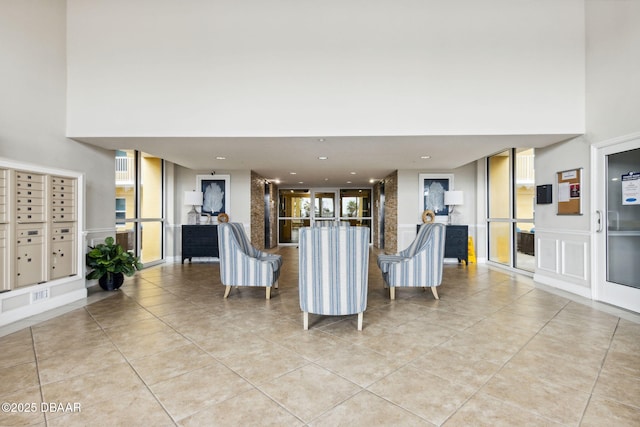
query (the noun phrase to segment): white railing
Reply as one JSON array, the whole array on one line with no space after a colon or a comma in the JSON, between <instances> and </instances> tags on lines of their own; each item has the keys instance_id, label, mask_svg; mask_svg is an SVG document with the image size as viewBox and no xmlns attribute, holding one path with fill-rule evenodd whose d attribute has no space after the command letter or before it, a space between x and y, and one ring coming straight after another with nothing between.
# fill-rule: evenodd
<instances>
[{"instance_id":1,"label":"white railing","mask_svg":"<svg viewBox=\"0 0 640 427\"><path fill-rule=\"evenodd\" d=\"M134 158L126 157L115 157L115 174L116 184L121 183L131 183L135 182L135 171Z\"/></svg>"},{"instance_id":2,"label":"white railing","mask_svg":"<svg viewBox=\"0 0 640 427\"><path fill-rule=\"evenodd\" d=\"M528 183L532 184L535 182L534 155L528 156L516 156L516 183L520 183L524 184Z\"/></svg>"}]
</instances>

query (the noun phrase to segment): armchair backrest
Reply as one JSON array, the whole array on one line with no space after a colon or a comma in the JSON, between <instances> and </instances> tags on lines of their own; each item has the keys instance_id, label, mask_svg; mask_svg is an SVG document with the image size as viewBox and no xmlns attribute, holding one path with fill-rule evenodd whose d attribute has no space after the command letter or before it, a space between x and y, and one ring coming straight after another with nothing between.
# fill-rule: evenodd
<instances>
[{"instance_id":1,"label":"armchair backrest","mask_svg":"<svg viewBox=\"0 0 640 427\"><path fill-rule=\"evenodd\" d=\"M344 227L348 227L351 225L349 221L342 221L342 220L338 222L331 220L315 220L313 224L314 227L334 227L339 226Z\"/></svg>"},{"instance_id":2,"label":"armchair backrest","mask_svg":"<svg viewBox=\"0 0 640 427\"><path fill-rule=\"evenodd\" d=\"M370 230L366 227L306 227L300 229L299 252L299 288L300 306L303 312L327 315L342 315L360 313L366 309L368 281L369 240Z\"/></svg>"},{"instance_id":3,"label":"armchair backrest","mask_svg":"<svg viewBox=\"0 0 640 427\"><path fill-rule=\"evenodd\" d=\"M219 233L224 230L224 227L229 227L229 230L231 239L229 239L229 244L236 246L240 251L249 256L255 258L259 257L260 251L252 245L244 229L244 225L241 223L224 223L219 225Z\"/></svg>"},{"instance_id":4,"label":"armchair backrest","mask_svg":"<svg viewBox=\"0 0 640 427\"><path fill-rule=\"evenodd\" d=\"M434 230L434 226L439 224L428 224L426 223L421 225L415 238L409 246L404 250L399 253L401 255L405 257L413 257L418 252L424 248L426 244Z\"/></svg>"},{"instance_id":5,"label":"armchair backrest","mask_svg":"<svg viewBox=\"0 0 640 427\"><path fill-rule=\"evenodd\" d=\"M444 258L444 247L446 228L445 224L424 224L421 228L416 239L420 241L422 245L416 245L414 254L408 256L400 262L390 264L385 279L389 286L438 286L442 281L442 273Z\"/></svg>"},{"instance_id":6,"label":"armchair backrest","mask_svg":"<svg viewBox=\"0 0 640 427\"><path fill-rule=\"evenodd\" d=\"M430 263L432 274L432 285L438 284L439 285L442 281L443 265L445 248L446 226L443 224L431 224L429 235L425 244L426 250L426 259Z\"/></svg>"}]
</instances>

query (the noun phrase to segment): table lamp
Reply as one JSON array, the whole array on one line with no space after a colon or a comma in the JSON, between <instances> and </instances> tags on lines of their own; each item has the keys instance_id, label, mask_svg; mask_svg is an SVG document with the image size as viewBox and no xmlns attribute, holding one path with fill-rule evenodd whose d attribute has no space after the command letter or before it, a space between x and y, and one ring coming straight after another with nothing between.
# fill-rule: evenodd
<instances>
[{"instance_id":1,"label":"table lamp","mask_svg":"<svg viewBox=\"0 0 640 427\"><path fill-rule=\"evenodd\" d=\"M444 204L449 207L448 212L448 224L451 225L452 223L452 215L454 214L454 210L455 206L459 205L463 205L464 202L463 191L445 191L444 196Z\"/></svg>"},{"instance_id":2,"label":"table lamp","mask_svg":"<svg viewBox=\"0 0 640 427\"><path fill-rule=\"evenodd\" d=\"M198 225L200 222L200 213L197 211L196 206L202 206L203 200L203 193L199 191L184 191L184 205L192 205L192 209L187 213L188 225Z\"/></svg>"}]
</instances>

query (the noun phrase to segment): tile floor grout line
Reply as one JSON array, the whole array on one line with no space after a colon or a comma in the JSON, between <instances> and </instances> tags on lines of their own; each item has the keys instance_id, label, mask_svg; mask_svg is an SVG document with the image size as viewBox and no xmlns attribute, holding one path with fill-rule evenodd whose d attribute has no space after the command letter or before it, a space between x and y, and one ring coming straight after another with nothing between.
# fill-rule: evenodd
<instances>
[{"instance_id":1,"label":"tile floor grout line","mask_svg":"<svg viewBox=\"0 0 640 427\"><path fill-rule=\"evenodd\" d=\"M168 323L159 317L155 317L171 328L176 332L186 339L197 348L209 356L216 362L223 366L236 376L245 381L255 390L264 395L276 404L281 407L290 414L304 423L301 419L284 407L278 402L269 396L265 394L258 384L245 377L205 349L197 342L191 338L183 334L172 325ZM176 425L181 421L205 410L209 407L212 407L235 398L248 391L244 391L236 395L230 396L222 400L209 405L201 409L178 420L174 419L162 403L159 402L161 405L169 415ZM272 380L283 376L303 367L308 365L311 362L283 373ZM171 378L175 378L186 375L194 371L189 371ZM155 399L158 400L157 396L150 390ZM144 380L141 379L146 386L149 387ZM195 370L206 368L205 367L201 367Z\"/></svg>"},{"instance_id":2,"label":"tile floor grout line","mask_svg":"<svg viewBox=\"0 0 640 427\"><path fill-rule=\"evenodd\" d=\"M35 363L38 380L38 385L41 402L45 402L43 389L42 386L42 380L37 353L36 346L35 338L33 332L33 328L29 327L30 334L32 345L32 349L34 356ZM48 420L47 413L42 414L45 421L45 427L48 426Z\"/></svg>"},{"instance_id":3,"label":"tile floor grout line","mask_svg":"<svg viewBox=\"0 0 640 427\"><path fill-rule=\"evenodd\" d=\"M591 390L589 393L589 397L580 417L580 424L583 420L590 403L594 396L594 392L605 365L608 356L615 337L616 332L619 327L621 318L618 317L614 330L610 338L609 345L601 361L599 369L595 379L592 385ZM618 403L623 403L619 402L615 401Z\"/></svg>"},{"instance_id":4,"label":"tile floor grout line","mask_svg":"<svg viewBox=\"0 0 640 427\"><path fill-rule=\"evenodd\" d=\"M535 296L536 291L541 289L534 287L529 289L523 294L519 296L520 288L513 288L509 289L509 286L518 286L517 283L508 284L508 279L504 279L499 286L501 288L496 295L502 298L495 304L489 299L485 300L481 294L490 295L490 286L478 290L475 293L462 295L463 292L455 292L461 296L457 297L459 301L473 301L482 304L485 308L484 312L481 316L468 314L469 319L475 321L470 325L466 326L465 322L459 323L460 329L453 330L455 334L446 338L447 339L435 345L424 345L427 350L419 352L420 354L405 361L392 372L364 387L357 384L345 377L334 372L330 369L323 367L316 362L320 359L309 360L300 352L295 354L305 360L304 364L300 366L281 374L277 377L265 381L257 382L253 382L248 380L225 364L220 360L200 346L199 342L203 342L196 337L192 338L184 334L188 332L188 322L179 320L182 316L177 311L175 317L169 317L169 314L156 314L150 310L153 306L143 305L139 300L132 295L123 292L124 296L130 301L136 303L130 305L128 302L123 310L127 310L131 307L138 307L147 312L155 321L159 321L169 329L186 340L184 345L193 345L217 362L251 385L251 390L256 390L288 414L306 425L316 422L324 415L350 400L366 391L396 407L407 413L411 414L431 424L423 417L370 391L369 388L383 379L410 365L415 364L418 359L439 348L464 332L484 321L491 320L498 313L502 311L507 310L511 307L516 308L514 304L518 301L527 302L533 309L545 307L544 298L536 298L529 301L526 300L527 296ZM329 372L357 386L359 390L349 397L327 409L315 418L306 423L290 411L285 407L269 397L261 387L271 381L275 381L285 375L296 369L302 369L310 364L313 364L324 371ZM456 407L454 411L445 418L440 424L441 425L447 422L453 417L461 413L470 400L474 397L481 396L483 393L490 398L495 401L496 409L500 403L500 406L505 404L505 408L514 408L536 417L553 422L558 422L545 416L536 412L542 407L537 405L522 407L515 403L497 398L481 390L486 390L487 384L495 378L500 372L504 372L510 362L511 364L514 358L523 353L528 345L537 337L546 337L561 342L566 333L572 330L571 324L574 324L572 317L579 315L588 318L588 314L571 309L573 300L560 296L560 300L564 303L550 316L545 316L544 323L532 322L531 327L540 324L537 328L527 328L517 331L522 334L527 330L531 330L526 334L530 337L516 348L518 350L502 363L495 372L479 385L470 397ZM239 304L234 307L228 307L219 305L216 297L218 293L212 293L203 285L204 281L198 280L195 276L189 279L189 283L185 287L185 292L178 292L181 288L169 286L166 289L153 283L153 279L143 279L163 290L163 294L174 296L182 301L191 302L188 298L188 292L193 290L204 299L201 300L206 304L202 305L203 308L209 307L209 311L213 307L212 315L217 316L231 313L235 316L241 316L243 312L250 312L259 309L268 314L272 309L275 314L279 313L284 320L296 322L292 311L293 305L288 303L284 304L274 305L270 308L265 306L259 301L254 302L251 296L244 302L251 302L243 307ZM583 420L594 397L593 393L597 385L598 380L603 372L607 358L613 350L612 347L614 343L617 331L621 329L622 321L620 316L610 313L606 313L616 318L615 327L609 338L609 345L604 353L600 362L598 373L591 387L591 391L584 407L581 415L578 414L579 410L572 412L567 412L566 415L572 414L579 415L580 423ZM158 397L151 391L149 386L141 377L141 373L134 368L131 361L124 354L109 334L106 333L107 330L87 308L92 303L88 303L83 307L85 311L106 336L111 344L113 345L149 391L167 414L174 424L176 424L188 417L177 420L172 417L165 406L160 402ZM423 315L431 315L438 312L446 313L445 319L452 315L464 315L465 311L447 311L448 307L442 306L438 307L426 304L418 299L419 296L410 296L402 300L403 304L428 308ZM285 335L271 334L268 338L264 338L254 331L251 331L249 325L244 325L240 330L253 334L269 342L274 345L289 349L284 343ZM282 293L284 298L288 297L295 297L295 282L292 277L286 283L289 287L285 286ZM401 315L390 318L394 325L405 325L421 318L422 314L419 316L411 316L411 320L407 320ZM319 329L318 333L326 334L334 339L343 341L345 337L339 326L333 332L325 330ZM377 296L375 298L375 305L371 307L383 314L385 309L389 307L388 301ZM560 327L560 334L552 335L549 334L541 335L541 331L552 322L557 320L555 325ZM38 363L38 359L36 351L36 338L40 337L35 329L30 329L30 334L32 349L36 358L36 363ZM380 353L374 349L368 347L365 341L353 345L358 345L367 350L385 357L384 354ZM37 366L41 400L44 398L39 366ZM199 406L193 415L199 413L209 408L214 405ZM482 280L486 282L491 282L493 276L485 274L486 277ZM455 350L450 350L462 355L469 354L459 351L464 349L461 347ZM540 380L545 384L562 384L547 380ZM463 382L458 383L454 380L450 380L443 378L453 384L471 384ZM238 396L235 393L234 396L226 398L216 404L224 402ZM287 323L283 323L281 326L294 329ZM255 319L269 319L269 316L265 317L259 316ZM208 336L206 330L202 330L201 335ZM502 334L500 329L496 336L501 338ZM436 372L432 374L441 378L440 373ZM555 300L549 300L554 303L550 305L555 307ZM48 425L48 421L45 416L45 425ZM523 287L530 284L522 282ZM609 400L608 394L602 396ZM525 309L528 307L520 306L519 309ZM566 319L568 322L564 326L559 323L565 323ZM347 320L335 322L335 323L346 322ZM413 313L414 308L412 306L410 312ZM556 350L552 355L559 354ZM543 289L543 295L548 294ZM600 312L597 307L591 307ZM212 301L216 301L212 304L207 303ZM41 323L49 321L44 319ZM281 297L280 302L285 302ZM511 314L518 315L515 311ZM286 289L286 297L283 294ZM514 298L510 295L518 295ZM127 325L133 325L133 323L127 323ZM153 354L163 353L161 351ZM571 315L571 319L566 317ZM488 346L486 350L491 350ZM618 402L614 398L613 402ZM463 282L467 279L462 278ZM522 317L526 319L527 315ZM281 285L285 284L284 280ZM238 311L241 307L243 310ZM399 304L397 308L401 308ZM464 288L459 288L460 291Z\"/></svg>"},{"instance_id":5,"label":"tile floor grout line","mask_svg":"<svg viewBox=\"0 0 640 427\"><path fill-rule=\"evenodd\" d=\"M493 379L505 368L507 364L523 350L540 332L545 327L553 320L566 305L553 316L534 334L520 347L518 351L511 356L501 365L497 371L493 373L490 377L479 386L476 391L463 402L443 423L444 424L452 417L474 397L480 393L486 386ZM511 406L535 415L548 419L544 414L541 414L513 403L498 398L489 394L492 397L499 400L503 403L509 404ZM530 292L528 292L521 296L522 297Z\"/></svg>"},{"instance_id":6,"label":"tile floor grout line","mask_svg":"<svg viewBox=\"0 0 640 427\"><path fill-rule=\"evenodd\" d=\"M118 345L113 341L113 339L107 332L101 323L96 320L92 313L88 310L86 310L92 318L96 322L107 338L122 357L144 386L153 397L156 402L161 406L167 415L177 427L177 423L172 415L165 406L158 398L155 393L151 390L150 386L146 383L139 373L131 363L131 362L122 351ZM131 298L130 297L125 294L126 298Z\"/></svg>"}]
</instances>

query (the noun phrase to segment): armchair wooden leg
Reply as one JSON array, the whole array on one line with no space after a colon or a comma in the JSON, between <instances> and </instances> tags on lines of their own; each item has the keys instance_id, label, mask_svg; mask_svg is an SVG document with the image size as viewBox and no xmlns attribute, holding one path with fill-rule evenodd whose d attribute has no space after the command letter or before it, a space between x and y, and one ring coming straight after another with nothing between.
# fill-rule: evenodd
<instances>
[{"instance_id":1,"label":"armchair wooden leg","mask_svg":"<svg viewBox=\"0 0 640 427\"><path fill-rule=\"evenodd\" d=\"M224 296L225 300L228 296L230 292L231 288L231 287L232 286L228 285L225 290Z\"/></svg>"},{"instance_id":2,"label":"armchair wooden leg","mask_svg":"<svg viewBox=\"0 0 640 427\"><path fill-rule=\"evenodd\" d=\"M271 292L271 287L266 287L266 299L269 300L270 300Z\"/></svg>"},{"instance_id":3,"label":"armchair wooden leg","mask_svg":"<svg viewBox=\"0 0 640 427\"><path fill-rule=\"evenodd\" d=\"M279 283L277 279L276 282L274 284L275 289L278 289L279 285Z\"/></svg>"},{"instance_id":4,"label":"armchair wooden leg","mask_svg":"<svg viewBox=\"0 0 640 427\"><path fill-rule=\"evenodd\" d=\"M395 287L391 287L389 288L390 290L390 298L391 300L395 300Z\"/></svg>"},{"instance_id":5,"label":"armchair wooden leg","mask_svg":"<svg viewBox=\"0 0 640 427\"><path fill-rule=\"evenodd\" d=\"M357 329L358 331L362 331L363 317L363 312L359 312L361 313L358 313L358 324Z\"/></svg>"},{"instance_id":6,"label":"armchair wooden leg","mask_svg":"<svg viewBox=\"0 0 640 427\"><path fill-rule=\"evenodd\" d=\"M304 312L303 315L303 328L304 330L308 330L308 318L309 320L308 312Z\"/></svg>"},{"instance_id":7,"label":"armchair wooden leg","mask_svg":"<svg viewBox=\"0 0 640 427\"><path fill-rule=\"evenodd\" d=\"M436 300L439 300L439 298L436 287L434 286L431 287L431 288L433 295Z\"/></svg>"}]
</instances>

